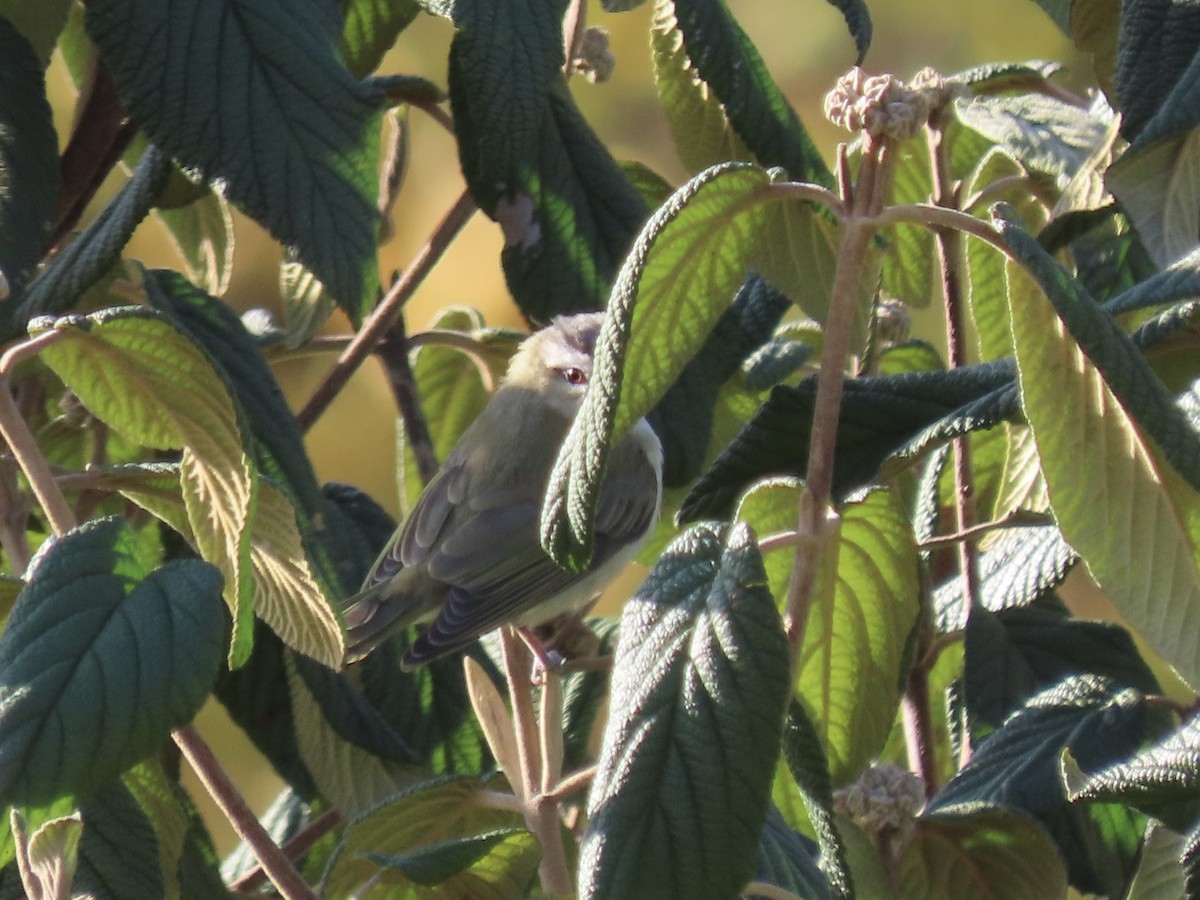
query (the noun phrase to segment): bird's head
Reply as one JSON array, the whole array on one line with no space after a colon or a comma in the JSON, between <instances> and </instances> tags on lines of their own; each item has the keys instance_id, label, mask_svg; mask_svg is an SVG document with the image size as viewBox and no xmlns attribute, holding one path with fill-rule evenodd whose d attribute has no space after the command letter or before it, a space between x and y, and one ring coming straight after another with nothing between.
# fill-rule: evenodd
<instances>
[{"instance_id":1,"label":"bird's head","mask_svg":"<svg viewBox=\"0 0 1200 900\"><path fill-rule=\"evenodd\" d=\"M603 317L603 313L595 312L556 317L550 325L534 333L522 343L511 361L502 386L533 391L571 416L577 412L592 376L594 349Z\"/></svg>"}]
</instances>

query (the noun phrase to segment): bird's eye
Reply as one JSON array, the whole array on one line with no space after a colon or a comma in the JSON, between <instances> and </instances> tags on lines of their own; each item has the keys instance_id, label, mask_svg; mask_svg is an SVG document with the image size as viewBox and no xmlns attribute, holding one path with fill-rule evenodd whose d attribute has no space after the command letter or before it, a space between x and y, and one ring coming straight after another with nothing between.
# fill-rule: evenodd
<instances>
[{"instance_id":1,"label":"bird's eye","mask_svg":"<svg viewBox=\"0 0 1200 900\"><path fill-rule=\"evenodd\" d=\"M587 383L587 376L583 370L573 367L563 369L563 377L570 385L583 385Z\"/></svg>"}]
</instances>

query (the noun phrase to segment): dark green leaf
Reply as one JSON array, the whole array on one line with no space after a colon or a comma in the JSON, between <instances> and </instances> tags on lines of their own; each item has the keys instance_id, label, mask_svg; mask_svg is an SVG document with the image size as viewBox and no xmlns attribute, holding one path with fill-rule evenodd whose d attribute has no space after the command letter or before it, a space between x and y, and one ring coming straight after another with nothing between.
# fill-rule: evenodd
<instances>
[{"instance_id":1,"label":"dark green leaf","mask_svg":"<svg viewBox=\"0 0 1200 900\"><path fill-rule=\"evenodd\" d=\"M360 689L344 675L335 672L306 657L296 654L291 659L297 671L334 732L344 740L366 750L376 757L414 763L419 761L417 755L387 723L367 700Z\"/></svg>"},{"instance_id":2,"label":"dark green leaf","mask_svg":"<svg viewBox=\"0 0 1200 900\"><path fill-rule=\"evenodd\" d=\"M85 827L79 849L79 867L74 888L100 900L160 900L166 895L160 866L158 840L150 822L129 791L119 779L114 779L80 805Z\"/></svg>"},{"instance_id":3,"label":"dark green leaf","mask_svg":"<svg viewBox=\"0 0 1200 900\"><path fill-rule=\"evenodd\" d=\"M846 382L839 425L833 489L838 498L874 479L885 460L896 453L905 458L923 450L929 445L975 429L994 426L1015 411L1015 394L1010 398L1013 367L1006 361L948 371L853 379ZM770 474L788 473L802 476L806 472L809 437L816 392L816 378L810 378L796 386L774 387L767 402L696 483L681 506L677 519L687 521L706 516L726 516L739 494L757 478Z\"/></svg>"},{"instance_id":4,"label":"dark green leaf","mask_svg":"<svg viewBox=\"0 0 1200 900\"><path fill-rule=\"evenodd\" d=\"M321 538L330 556L336 562L340 583L344 592L349 595L359 590L369 569L396 528L395 519L368 495L351 485L336 483L327 483L321 488L326 501L326 519Z\"/></svg>"},{"instance_id":5,"label":"dark green leaf","mask_svg":"<svg viewBox=\"0 0 1200 900\"><path fill-rule=\"evenodd\" d=\"M603 307L611 281L646 213L642 200L577 109L562 74L562 2L529 4L520 0L466 0L451 7L457 33L451 45L449 87L462 167L472 194L482 210L501 225L505 240L502 260L509 288L528 320L543 323L555 314Z\"/></svg>"},{"instance_id":6,"label":"dark green leaf","mask_svg":"<svg viewBox=\"0 0 1200 900\"><path fill-rule=\"evenodd\" d=\"M317 791L311 775L301 758L297 745L293 715L283 662L285 648L281 640L261 621L255 621L254 649L247 662L238 669L222 671L214 690L215 695L236 725L243 731L280 777L302 797L309 800L316 796Z\"/></svg>"},{"instance_id":7,"label":"dark green leaf","mask_svg":"<svg viewBox=\"0 0 1200 900\"><path fill-rule=\"evenodd\" d=\"M1019 63L1002 62L998 63L986 63L971 67L949 76L948 80L969 86L974 94L990 94L1022 90L1040 86L1047 80L1065 68L1061 63L1043 60L1033 60Z\"/></svg>"},{"instance_id":8,"label":"dark green leaf","mask_svg":"<svg viewBox=\"0 0 1200 900\"><path fill-rule=\"evenodd\" d=\"M1069 20L1073 0L1036 0L1037 5L1041 7L1056 25L1066 34L1070 34Z\"/></svg>"},{"instance_id":9,"label":"dark green leaf","mask_svg":"<svg viewBox=\"0 0 1200 900\"><path fill-rule=\"evenodd\" d=\"M717 395L722 386L739 368L748 355L766 341L790 305L790 300L758 276L753 274L740 289L731 306L721 317L702 347L647 418L662 442L664 454L663 479L667 486L681 486L690 482L698 473L707 454Z\"/></svg>"},{"instance_id":10,"label":"dark green leaf","mask_svg":"<svg viewBox=\"0 0 1200 900\"><path fill-rule=\"evenodd\" d=\"M1065 542L1057 527L1048 525L1005 528L980 555L981 599L984 607L993 611L1027 605L1060 585L1079 557ZM941 631L948 632L962 629L966 624L961 604L961 588L955 579L935 591L933 604Z\"/></svg>"},{"instance_id":11,"label":"dark green leaf","mask_svg":"<svg viewBox=\"0 0 1200 900\"><path fill-rule=\"evenodd\" d=\"M438 885L479 861L496 845L514 836L530 834L523 828L499 828L469 836L426 846L400 854L364 853L365 857L381 867L398 871L411 881L417 884L430 887Z\"/></svg>"},{"instance_id":12,"label":"dark green leaf","mask_svg":"<svg viewBox=\"0 0 1200 900\"><path fill-rule=\"evenodd\" d=\"M46 95L42 64L31 45L9 20L0 15L0 275L5 283L0 284L0 292L6 300L23 285L27 276L41 259L54 215L60 177L57 159L58 144Z\"/></svg>"},{"instance_id":13,"label":"dark green leaf","mask_svg":"<svg viewBox=\"0 0 1200 900\"><path fill-rule=\"evenodd\" d=\"M873 30L873 26L869 10L864 0L828 0L835 8L839 9L845 19L846 23L851 35L854 39L858 55L855 65L861 65L870 46Z\"/></svg>"},{"instance_id":14,"label":"dark green leaf","mask_svg":"<svg viewBox=\"0 0 1200 900\"><path fill-rule=\"evenodd\" d=\"M793 180L832 185L832 177L796 114L768 72L756 48L722 0L678 0L674 4L675 15L690 65L700 79L711 88L737 134L764 167L782 167Z\"/></svg>"},{"instance_id":15,"label":"dark green leaf","mask_svg":"<svg viewBox=\"0 0 1200 900\"><path fill-rule=\"evenodd\" d=\"M0 793L8 801L39 803L67 794L83 794L99 786L160 745L171 729L186 723L196 714L216 679L228 626L220 598L221 577L213 567L196 560L176 560L151 571L141 558L136 537L120 519L102 519L85 524L46 546L37 558L0 642Z\"/></svg>"},{"instance_id":16,"label":"dark green leaf","mask_svg":"<svg viewBox=\"0 0 1200 900\"><path fill-rule=\"evenodd\" d=\"M737 893L753 873L755 856L766 814L790 681L786 642L754 540L745 525L733 526L727 541L716 526L702 525L688 531L668 548L636 595L625 606L613 675L612 704L597 773L589 797L589 820L581 848L579 885L582 897L726 898Z\"/></svg>"},{"instance_id":17,"label":"dark green leaf","mask_svg":"<svg viewBox=\"0 0 1200 900\"><path fill-rule=\"evenodd\" d=\"M421 9L421 4L416 0L347 0L343 4L345 18L341 39L341 55L347 69L355 76L361 78L375 70L400 33L415 19Z\"/></svg>"},{"instance_id":18,"label":"dark green leaf","mask_svg":"<svg viewBox=\"0 0 1200 900\"><path fill-rule=\"evenodd\" d=\"M1085 774L1070 764L1066 765L1067 795L1072 802L1078 800L1121 803L1133 806L1181 832L1190 830L1200 818L1200 719L1193 718L1160 742L1130 759L1119 762L1115 765Z\"/></svg>"},{"instance_id":19,"label":"dark green leaf","mask_svg":"<svg viewBox=\"0 0 1200 900\"><path fill-rule=\"evenodd\" d=\"M820 738L802 704L793 699L789 709L783 737L784 756L789 770L797 786L817 838L819 850L818 866L827 878L832 895L839 898L850 898L854 896L854 885L842 841L834 823L832 785Z\"/></svg>"},{"instance_id":20,"label":"dark green leaf","mask_svg":"<svg viewBox=\"0 0 1200 900\"><path fill-rule=\"evenodd\" d=\"M753 880L780 887L800 897L822 900L836 896L850 896L831 892L828 879L818 867L816 846L789 826L773 804L769 809L760 841L757 868ZM750 891L741 896L752 898L760 895Z\"/></svg>"},{"instance_id":21,"label":"dark green leaf","mask_svg":"<svg viewBox=\"0 0 1200 900\"><path fill-rule=\"evenodd\" d=\"M1037 245L1036 241L1016 223L1000 217L996 222L1002 235L1021 262L1039 283L1072 337L1098 370L1125 410L1154 441L1179 473L1194 487L1200 490L1200 438L1144 357L1108 314L1099 308L1078 282Z\"/></svg>"},{"instance_id":22,"label":"dark green leaf","mask_svg":"<svg viewBox=\"0 0 1200 900\"><path fill-rule=\"evenodd\" d=\"M930 806L931 812L964 808L976 804L1021 811L1038 819L1051 833L1067 861L1070 880L1078 889L1095 893L1118 894L1129 876L1144 826L1142 818L1115 807L1076 808L1068 803L1059 774L1059 758L1066 748L1085 771L1095 771L1133 754L1146 734L1146 710L1143 696L1132 689L1120 690L1096 675L1069 678L1035 696L977 748L967 766L944 787Z\"/></svg>"},{"instance_id":23,"label":"dark green leaf","mask_svg":"<svg viewBox=\"0 0 1200 900\"><path fill-rule=\"evenodd\" d=\"M84 232L54 258L52 263L30 283L24 296L19 299L20 306L15 325L23 327L25 322L36 315L62 312L70 308L85 290L98 282L118 261L124 248L136 228L148 214L156 197L172 172L170 158L152 145L146 151L130 179Z\"/></svg>"},{"instance_id":24,"label":"dark green leaf","mask_svg":"<svg viewBox=\"0 0 1200 900\"><path fill-rule=\"evenodd\" d=\"M154 141L182 163L223 186L224 193L286 245L292 245L356 322L373 305L378 281L376 266L376 208L379 114L368 87L353 78L336 56L337 22L335 5L324 0L297 0L284 6L267 0L189 0L168 6L153 0L102 0L87 5L86 24L131 116Z\"/></svg>"},{"instance_id":25,"label":"dark green leaf","mask_svg":"<svg viewBox=\"0 0 1200 900\"><path fill-rule=\"evenodd\" d=\"M1120 36L1115 74L1122 135L1139 147L1167 134L1189 129L1198 122L1195 104L1188 97L1198 76L1196 48L1200 41L1200 11L1194 5L1163 0L1130 0L1122 4Z\"/></svg>"},{"instance_id":26,"label":"dark green leaf","mask_svg":"<svg viewBox=\"0 0 1200 900\"><path fill-rule=\"evenodd\" d=\"M0 0L0 16L6 19L28 42L36 53L40 71L48 66L58 38L66 23L72 5L69 0L50 0L40 3L28 3L23 0Z\"/></svg>"},{"instance_id":27,"label":"dark green leaf","mask_svg":"<svg viewBox=\"0 0 1200 900\"><path fill-rule=\"evenodd\" d=\"M1061 605L1047 598L1027 606L1004 609L994 613L980 606L973 610L966 627L964 679L965 696L973 743L977 744L1034 695L1069 676L1090 673L1110 678L1115 685L1127 686L1148 694L1160 692L1157 680L1140 656L1127 630L1108 623L1075 620Z\"/></svg>"},{"instance_id":28,"label":"dark green leaf","mask_svg":"<svg viewBox=\"0 0 1200 900\"><path fill-rule=\"evenodd\" d=\"M1175 262L1164 270L1149 277L1105 303L1103 309L1114 316L1144 308L1176 303L1200 296L1200 250L1196 250Z\"/></svg>"}]
</instances>

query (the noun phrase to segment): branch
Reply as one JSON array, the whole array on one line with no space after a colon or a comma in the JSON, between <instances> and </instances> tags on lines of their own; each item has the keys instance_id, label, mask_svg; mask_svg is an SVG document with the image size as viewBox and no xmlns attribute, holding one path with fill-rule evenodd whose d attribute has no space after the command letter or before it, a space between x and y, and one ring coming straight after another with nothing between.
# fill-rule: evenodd
<instances>
[{"instance_id":1,"label":"branch","mask_svg":"<svg viewBox=\"0 0 1200 900\"><path fill-rule=\"evenodd\" d=\"M330 373L296 417L302 431L307 431L328 407L348 382L353 374L384 338L400 315L403 307L477 208L468 191L464 191L440 222L408 268L395 283L341 356Z\"/></svg>"},{"instance_id":2,"label":"branch","mask_svg":"<svg viewBox=\"0 0 1200 900\"><path fill-rule=\"evenodd\" d=\"M172 737L203 785L216 802L239 836L251 847L271 882L286 900L316 900L316 895L298 873L281 848L276 845L220 765L212 751L191 724L173 732Z\"/></svg>"},{"instance_id":3,"label":"branch","mask_svg":"<svg viewBox=\"0 0 1200 900\"><path fill-rule=\"evenodd\" d=\"M319 815L283 845L282 851L289 860L297 861L322 838L345 820L336 809L328 809ZM247 894L256 891L269 879L260 862L227 887L233 895Z\"/></svg>"},{"instance_id":4,"label":"branch","mask_svg":"<svg viewBox=\"0 0 1200 900\"><path fill-rule=\"evenodd\" d=\"M390 385L404 424L405 433L414 455L422 482L427 485L437 473L438 461L409 361L409 342L406 337L402 315L379 346L378 350L388 376Z\"/></svg>"}]
</instances>

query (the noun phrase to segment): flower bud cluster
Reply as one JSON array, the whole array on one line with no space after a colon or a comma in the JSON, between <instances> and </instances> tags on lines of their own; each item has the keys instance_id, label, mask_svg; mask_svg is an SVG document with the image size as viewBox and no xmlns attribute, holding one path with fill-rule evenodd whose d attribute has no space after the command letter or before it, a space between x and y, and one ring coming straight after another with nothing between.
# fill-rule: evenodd
<instances>
[{"instance_id":1,"label":"flower bud cluster","mask_svg":"<svg viewBox=\"0 0 1200 900\"><path fill-rule=\"evenodd\" d=\"M847 816L869 833L877 834L887 830L904 831L924 805L925 799L921 781L917 776L891 763L880 763L868 767L853 784L834 793L834 810Z\"/></svg>"},{"instance_id":2,"label":"flower bud cluster","mask_svg":"<svg viewBox=\"0 0 1200 900\"><path fill-rule=\"evenodd\" d=\"M575 50L575 55L571 62L572 71L582 74L590 83L603 83L608 81L616 66L615 56L611 53L608 29L592 25L585 30Z\"/></svg>"},{"instance_id":3,"label":"flower bud cluster","mask_svg":"<svg viewBox=\"0 0 1200 900\"><path fill-rule=\"evenodd\" d=\"M883 136L901 140L914 136L928 121L932 111L941 107L953 96L953 88L941 75L931 68L922 69L909 84L890 74L869 76L857 65L843 76L825 98L824 113L830 121L850 131L863 131L874 137Z\"/></svg>"}]
</instances>

